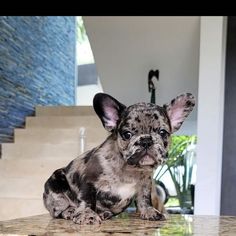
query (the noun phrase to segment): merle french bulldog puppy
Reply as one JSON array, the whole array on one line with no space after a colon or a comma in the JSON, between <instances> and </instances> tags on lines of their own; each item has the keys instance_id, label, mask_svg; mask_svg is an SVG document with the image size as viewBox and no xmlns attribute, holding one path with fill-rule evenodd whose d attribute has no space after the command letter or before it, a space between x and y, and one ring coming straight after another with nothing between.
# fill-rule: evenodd
<instances>
[{"instance_id":1,"label":"merle french bulldog puppy","mask_svg":"<svg viewBox=\"0 0 236 236\"><path fill-rule=\"evenodd\" d=\"M152 184L152 176L154 168L164 163L167 157L167 153L170 142L170 135L179 129L185 119L193 109L195 102L193 96L188 93L180 95L167 104L163 106L147 103L138 103L127 107L109 95L103 93L99 93L95 95L93 103L95 111L101 120L104 127L111 133L102 144L76 158L65 167L55 171L45 184L45 190L43 196L44 203L52 217L59 218L70 219L79 224L95 224L107 219L124 211L135 197L137 205L141 218L145 220L158 220L163 219L162 213L153 207L151 198Z\"/></svg>"}]
</instances>

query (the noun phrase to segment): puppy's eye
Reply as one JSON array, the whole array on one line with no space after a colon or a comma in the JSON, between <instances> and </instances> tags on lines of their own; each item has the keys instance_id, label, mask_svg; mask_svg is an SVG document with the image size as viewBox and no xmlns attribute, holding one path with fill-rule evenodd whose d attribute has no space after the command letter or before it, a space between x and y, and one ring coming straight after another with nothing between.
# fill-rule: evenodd
<instances>
[{"instance_id":1,"label":"puppy's eye","mask_svg":"<svg viewBox=\"0 0 236 236\"><path fill-rule=\"evenodd\" d=\"M131 139L132 135L132 133L128 131L126 131L122 133L122 137L126 140L127 140Z\"/></svg>"},{"instance_id":2,"label":"puppy's eye","mask_svg":"<svg viewBox=\"0 0 236 236\"><path fill-rule=\"evenodd\" d=\"M166 131L167 130L161 129L159 132L160 136L163 138L164 138L168 135L170 134Z\"/></svg>"}]
</instances>

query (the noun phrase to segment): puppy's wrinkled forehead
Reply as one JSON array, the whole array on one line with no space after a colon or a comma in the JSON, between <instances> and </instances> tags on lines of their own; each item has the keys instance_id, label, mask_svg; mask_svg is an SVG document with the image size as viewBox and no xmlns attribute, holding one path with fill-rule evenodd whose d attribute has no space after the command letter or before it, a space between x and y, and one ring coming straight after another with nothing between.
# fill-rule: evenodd
<instances>
[{"instance_id":1,"label":"puppy's wrinkled forehead","mask_svg":"<svg viewBox=\"0 0 236 236\"><path fill-rule=\"evenodd\" d=\"M153 131L156 132L156 129L163 128L165 128L169 133L170 129L170 122L164 108L154 104L148 103L138 103L131 106L127 107L124 111L121 116L121 120L119 125L118 128L119 129L125 130L126 129L138 132L138 131L144 133L149 133Z\"/></svg>"}]
</instances>

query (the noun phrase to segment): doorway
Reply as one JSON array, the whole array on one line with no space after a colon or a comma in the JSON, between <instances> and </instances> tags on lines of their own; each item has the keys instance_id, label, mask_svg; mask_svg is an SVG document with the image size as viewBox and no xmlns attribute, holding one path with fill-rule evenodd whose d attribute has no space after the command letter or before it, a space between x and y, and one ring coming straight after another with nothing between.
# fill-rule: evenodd
<instances>
[{"instance_id":1,"label":"doorway","mask_svg":"<svg viewBox=\"0 0 236 236\"><path fill-rule=\"evenodd\" d=\"M76 16L76 43L77 73L78 79L77 88L77 92L76 105L87 106L92 106L93 98L95 94L99 92L104 92L98 75L95 61L91 46L89 40L83 21L82 16Z\"/></svg>"}]
</instances>

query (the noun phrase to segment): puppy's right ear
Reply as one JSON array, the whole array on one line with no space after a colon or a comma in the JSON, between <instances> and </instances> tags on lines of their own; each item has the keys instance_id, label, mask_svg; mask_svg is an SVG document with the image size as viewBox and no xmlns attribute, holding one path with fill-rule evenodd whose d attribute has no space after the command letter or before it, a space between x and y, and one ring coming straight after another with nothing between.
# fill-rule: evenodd
<instances>
[{"instance_id":1,"label":"puppy's right ear","mask_svg":"<svg viewBox=\"0 0 236 236\"><path fill-rule=\"evenodd\" d=\"M122 104L110 95L103 93L99 93L95 95L93 101L93 106L95 111L101 120L105 129L109 131L113 131L117 126L117 124L120 118L120 116L122 112L126 107L126 106Z\"/></svg>"}]
</instances>

